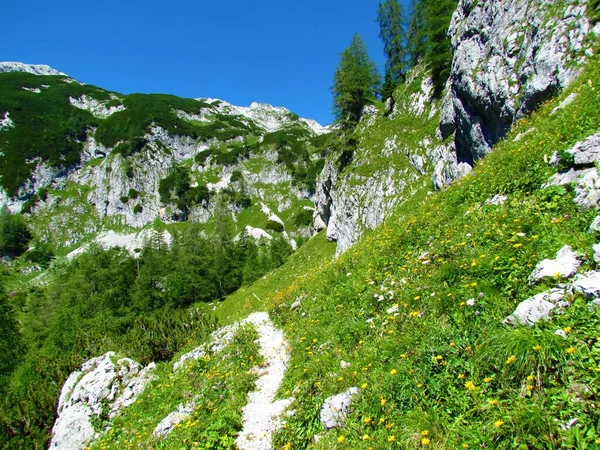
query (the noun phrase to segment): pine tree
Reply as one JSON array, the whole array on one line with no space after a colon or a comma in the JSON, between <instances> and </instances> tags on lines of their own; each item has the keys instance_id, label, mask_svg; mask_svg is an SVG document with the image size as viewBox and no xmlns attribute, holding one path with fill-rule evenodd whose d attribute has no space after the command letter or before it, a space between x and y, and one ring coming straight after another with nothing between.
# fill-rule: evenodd
<instances>
[{"instance_id":1,"label":"pine tree","mask_svg":"<svg viewBox=\"0 0 600 450\"><path fill-rule=\"evenodd\" d=\"M404 78L406 70L407 60L406 40L407 38L404 23L404 12L402 7L398 0L386 0L378 5L378 15L377 19L380 27L380 31L379 35L384 45L384 52L387 58L386 64L385 81L382 91L382 99L391 98L394 89Z\"/></svg>"},{"instance_id":2,"label":"pine tree","mask_svg":"<svg viewBox=\"0 0 600 450\"><path fill-rule=\"evenodd\" d=\"M353 38L350 46L341 53L340 61L335 73L333 85L331 89L333 96L333 110L337 120L346 128L350 128L359 122L364 107L376 94L379 83L379 76L374 62L369 58L365 43L357 33Z\"/></svg>"},{"instance_id":3,"label":"pine tree","mask_svg":"<svg viewBox=\"0 0 600 450\"><path fill-rule=\"evenodd\" d=\"M436 97L440 95L449 76L450 72L452 57L452 52L450 38L448 35L448 30L451 18L457 4L457 0L426 0L423 11L427 40L426 62L430 65L435 92Z\"/></svg>"},{"instance_id":4,"label":"pine tree","mask_svg":"<svg viewBox=\"0 0 600 450\"><path fill-rule=\"evenodd\" d=\"M407 50L409 54L409 58L410 66L413 67L425 56L426 48L426 39L423 14L424 0L411 0L409 27L407 41Z\"/></svg>"},{"instance_id":5,"label":"pine tree","mask_svg":"<svg viewBox=\"0 0 600 450\"><path fill-rule=\"evenodd\" d=\"M408 35L408 51L410 55L410 65L414 66L421 60L428 65L431 71L436 96L441 95L445 83L449 75L452 57L450 38L447 34L452 15L457 5L457 0L412 0L411 7L411 16Z\"/></svg>"},{"instance_id":6,"label":"pine tree","mask_svg":"<svg viewBox=\"0 0 600 450\"><path fill-rule=\"evenodd\" d=\"M23 348L21 335L19 333L14 311L8 303L3 287L0 284L0 394L7 385L8 378L16 365L22 353Z\"/></svg>"}]
</instances>

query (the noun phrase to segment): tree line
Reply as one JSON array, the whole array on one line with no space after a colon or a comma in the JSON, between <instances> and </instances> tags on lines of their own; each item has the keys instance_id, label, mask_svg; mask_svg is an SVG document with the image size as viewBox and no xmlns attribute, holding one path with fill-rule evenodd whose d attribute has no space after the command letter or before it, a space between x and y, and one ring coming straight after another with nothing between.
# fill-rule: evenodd
<instances>
[{"instance_id":1,"label":"tree line","mask_svg":"<svg viewBox=\"0 0 600 450\"><path fill-rule=\"evenodd\" d=\"M207 237L198 224L190 223L185 230L175 234L169 249L157 233L135 258L122 249L105 250L95 247L68 263L55 262L49 269L49 283L30 286L26 289L5 294L0 276L0 447L23 448L46 448L55 415L56 402L62 386L69 374L86 360L111 350L133 358L142 363L170 360L184 345L201 339L216 327L215 321L194 307L201 302L215 301L254 281L270 270L281 265L292 252L292 248L280 233L267 244L250 238L244 232L235 239L235 227L226 207L220 206L217 210L217 224L215 233ZM6 216L11 222L20 216Z\"/></svg>"},{"instance_id":2,"label":"tree line","mask_svg":"<svg viewBox=\"0 0 600 450\"><path fill-rule=\"evenodd\" d=\"M456 8L457 0L412 0L408 15L399 0L386 0L378 4L377 17L386 60L383 82L375 64L369 56L363 39L357 34L353 36L350 46L341 53L331 89L333 96L333 110L336 120L343 128L350 129L357 124L361 116L364 106L374 101L378 96L383 100L392 99L395 88L404 81L408 70L421 62L429 68L434 84L434 95L440 96L449 73L452 56L450 39L447 33L452 14Z\"/></svg>"}]
</instances>

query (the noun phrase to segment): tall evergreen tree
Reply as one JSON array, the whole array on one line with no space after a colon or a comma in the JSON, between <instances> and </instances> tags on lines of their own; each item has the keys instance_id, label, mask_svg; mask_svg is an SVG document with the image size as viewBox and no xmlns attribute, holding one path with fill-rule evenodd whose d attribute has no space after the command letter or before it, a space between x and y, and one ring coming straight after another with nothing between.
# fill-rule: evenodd
<instances>
[{"instance_id":1,"label":"tall evergreen tree","mask_svg":"<svg viewBox=\"0 0 600 450\"><path fill-rule=\"evenodd\" d=\"M425 26L426 24L427 46L426 59L430 66L434 83L435 95L440 96L446 81L449 77L452 59L452 52L450 38L448 35L448 30L452 15L456 8L457 4L457 0L426 0L423 11Z\"/></svg>"},{"instance_id":2,"label":"tall evergreen tree","mask_svg":"<svg viewBox=\"0 0 600 450\"><path fill-rule=\"evenodd\" d=\"M359 122L364 107L370 99L374 98L379 84L379 76L375 64L368 56L366 45L357 33L353 38L350 46L341 53L340 61L335 73L333 85L331 89L333 96L333 110L337 120L345 127L350 128Z\"/></svg>"},{"instance_id":3,"label":"tall evergreen tree","mask_svg":"<svg viewBox=\"0 0 600 450\"><path fill-rule=\"evenodd\" d=\"M2 286L0 284L0 393L2 393L7 384L8 379L12 371L18 362L18 360L22 353L23 348L21 336L18 330L17 322L15 319L15 314L8 302Z\"/></svg>"},{"instance_id":4,"label":"tall evergreen tree","mask_svg":"<svg viewBox=\"0 0 600 450\"><path fill-rule=\"evenodd\" d=\"M413 67L425 56L426 48L426 38L423 14L424 0L411 0L409 26L407 40L407 50L409 54L409 58L410 66Z\"/></svg>"},{"instance_id":5,"label":"tall evergreen tree","mask_svg":"<svg viewBox=\"0 0 600 450\"><path fill-rule=\"evenodd\" d=\"M379 4L377 19L380 27L380 31L379 35L384 45L384 52L387 58L386 63L385 80L382 95L383 99L390 98L394 89L404 78L406 70L407 58L406 41L407 37L404 22L405 22L404 13L402 6L398 0L386 0Z\"/></svg>"}]
</instances>

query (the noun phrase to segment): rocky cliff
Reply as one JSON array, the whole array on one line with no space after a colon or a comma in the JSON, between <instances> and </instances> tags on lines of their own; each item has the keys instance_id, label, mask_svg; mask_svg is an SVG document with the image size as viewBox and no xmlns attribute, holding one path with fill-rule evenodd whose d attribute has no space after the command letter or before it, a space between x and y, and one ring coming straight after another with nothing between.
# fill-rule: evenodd
<instances>
[{"instance_id":1,"label":"rocky cliff","mask_svg":"<svg viewBox=\"0 0 600 450\"><path fill-rule=\"evenodd\" d=\"M389 116L373 107L367 108L357 131L358 147L353 153L352 167L342 168L338 163L341 152L331 154L318 181L314 222L315 229L327 228L327 237L338 242L338 255L352 246L366 229L372 229L383 222L399 202L405 201L420 189L440 189L471 171L474 161L484 156L509 130L514 122L566 87L578 74L587 57L592 54L591 45L594 36L600 32L600 25L593 26L586 14L586 1L555 2L540 0L513 0L502 2L481 2L473 0L460 0L448 32L451 37L454 57L443 100L439 102L433 98L433 86L427 75L427 68L417 66L409 75L407 82L398 88L395 94L396 105ZM362 171L366 159L371 167L379 155L367 155L366 147L379 149L382 160L379 169Z\"/></svg>"},{"instance_id":2,"label":"rocky cliff","mask_svg":"<svg viewBox=\"0 0 600 450\"><path fill-rule=\"evenodd\" d=\"M586 1L511 0L500 2L482 2L471 0L461 0L451 22L449 32L454 53L451 73L440 122L440 131L443 138L452 136L455 143L458 162L472 163L486 154L494 144L504 137L514 122L566 87L577 75L586 58L592 52L588 35L600 33L600 26L593 27L586 15Z\"/></svg>"},{"instance_id":3,"label":"rocky cliff","mask_svg":"<svg viewBox=\"0 0 600 450\"><path fill-rule=\"evenodd\" d=\"M241 108L218 99L184 99L163 95L123 95L80 83L49 67L16 63L0 63L0 162L0 208L7 206L11 211L31 213L31 225L38 239L59 248L72 248L108 230L129 234L158 220L169 223L190 219L205 224L210 231L218 197L231 215L239 233L250 226L269 236L282 232L293 246L298 237L311 235L309 222L296 218L312 206L314 179L320 167L319 138L329 130L312 120L300 118L285 108L256 103ZM36 110L46 135L31 117ZM276 230L265 231L274 216ZM165 198L170 188L171 199Z\"/></svg>"}]
</instances>

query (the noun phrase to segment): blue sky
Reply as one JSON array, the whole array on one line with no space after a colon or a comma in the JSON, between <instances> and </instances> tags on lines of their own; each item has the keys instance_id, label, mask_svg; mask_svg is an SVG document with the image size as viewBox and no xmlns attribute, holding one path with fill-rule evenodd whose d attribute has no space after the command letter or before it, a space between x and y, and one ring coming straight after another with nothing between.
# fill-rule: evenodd
<instances>
[{"instance_id":1,"label":"blue sky","mask_svg":"<svg viewBox=\"0 0 600 450\"><path fill-rule=\"evenodd\" d=\"M65 0L59 2L6 0L2 5L3 40L0 50L0 60L47 64L83 82L120 92L169 93L185 97L217 97L241 106L256 101L287 107L301 116L314 119L325 125L332 121L330 86L340 53L348 46L354 33L360 33L366 41L370 55L382 69L384 61L376 20L377 0L305 0L297 2L267 0L171 1L105 0L92 2Z\"/></svg>"}]
</instances>

